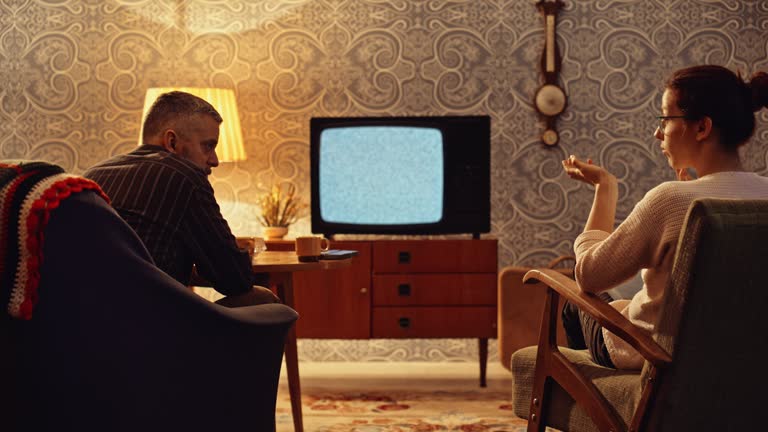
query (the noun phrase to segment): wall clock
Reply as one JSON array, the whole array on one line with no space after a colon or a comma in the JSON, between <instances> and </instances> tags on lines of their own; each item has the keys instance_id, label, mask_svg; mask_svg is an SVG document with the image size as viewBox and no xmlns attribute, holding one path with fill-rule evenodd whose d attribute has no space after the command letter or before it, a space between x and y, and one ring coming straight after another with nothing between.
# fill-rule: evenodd
<instances>
[{"instance_id":1,"label":"wall clock","mask_svg":"<svg viewBox=\"0 0 768 432\"><path fill-rule=\"evenodd\" d=\"M563 0L539 0L536 4L537 8L541 11L544 17L545 29L545 42L541 62L541 67L544 83L536 92L534 99L534 107L545 120L545 129L541 136L542 143L550 146L555 145L559 142L559 135L556 129L556 119L564 111L567 104L567 97L564 91L558 84L558 76L561 60L556 41L556 20L558 12L564 5Z\"/></svg>"}]
</instances>

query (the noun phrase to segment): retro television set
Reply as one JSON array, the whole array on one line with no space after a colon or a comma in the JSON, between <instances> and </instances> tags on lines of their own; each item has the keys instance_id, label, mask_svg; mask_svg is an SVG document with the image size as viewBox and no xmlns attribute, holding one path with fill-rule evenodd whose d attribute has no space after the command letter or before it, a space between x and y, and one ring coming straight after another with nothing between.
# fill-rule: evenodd
<instances>
[{"instance_id":1,"label":"retro television set","mask_svg":"<svg viewBox=\"0 0 768 432\"><path fill-rule=\"evenodd\" d=\"M491 122L489 116L432 116L428 117L324 117L310 119L311 232L331 237L336 234L387 234L420 235L470 233L475 238L490 231L490 146Z\"/></svg>"}]
</instances>

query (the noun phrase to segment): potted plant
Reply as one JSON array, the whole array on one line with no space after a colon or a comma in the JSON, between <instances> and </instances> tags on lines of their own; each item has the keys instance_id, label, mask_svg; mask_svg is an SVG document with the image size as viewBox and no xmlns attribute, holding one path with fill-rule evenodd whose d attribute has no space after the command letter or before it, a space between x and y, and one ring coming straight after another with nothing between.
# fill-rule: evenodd
<instances>
[{"instance_id":1,"label":"potted plant","mask_svg":"<svg viewBox=\"0 0 768 432\"><path fill-rule=\"evenodd\" d=\"M276 184L272 186L270 193L261 197L258 201L261 208L261 213L259 220L263 228L264 237L269 240L282 239L287 233L288 227L299 219L306 207L301 200L296 194L296 189L294 185L290 183L286 183L285 187L281 184Z\"/></svg>"}]
</instances>

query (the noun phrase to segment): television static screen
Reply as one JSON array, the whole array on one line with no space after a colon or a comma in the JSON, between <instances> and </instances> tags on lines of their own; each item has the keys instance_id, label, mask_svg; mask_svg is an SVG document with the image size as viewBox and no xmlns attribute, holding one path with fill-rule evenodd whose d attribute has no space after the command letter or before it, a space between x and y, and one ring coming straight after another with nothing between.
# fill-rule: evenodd
<instances>
[{"instance_id":1,"label":"television static screen","mask_svg":"<svg viewBox=\"0 0 768 432\"><path fill-rule=\"evenodd\" d=\"M320 217L327 222L352 224L387 225L428 224L439 222L443 216L443 180L444 172L443 139L441 131L435 128L404 126L360 126L331 128L322 131L320 137L319 172Z\"/></svg>"}]
</instances>

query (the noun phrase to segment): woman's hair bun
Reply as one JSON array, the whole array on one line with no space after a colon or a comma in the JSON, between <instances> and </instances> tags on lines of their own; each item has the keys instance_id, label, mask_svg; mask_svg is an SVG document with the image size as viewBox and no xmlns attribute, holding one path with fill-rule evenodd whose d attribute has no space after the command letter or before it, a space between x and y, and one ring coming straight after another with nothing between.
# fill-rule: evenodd
<instances>
[{"instance_id":1,"label":"woman's hair bun","mask_svg":"<svg viewBox=\"0 0 768 432\"><path fill-rule=\"evenodd\" d=\"M751 89L753 109L754 111L758 111L764 107L768 107L768 73L760 71L755 73L752 77L749 84Z\"/></svg>"}]
</instances>

